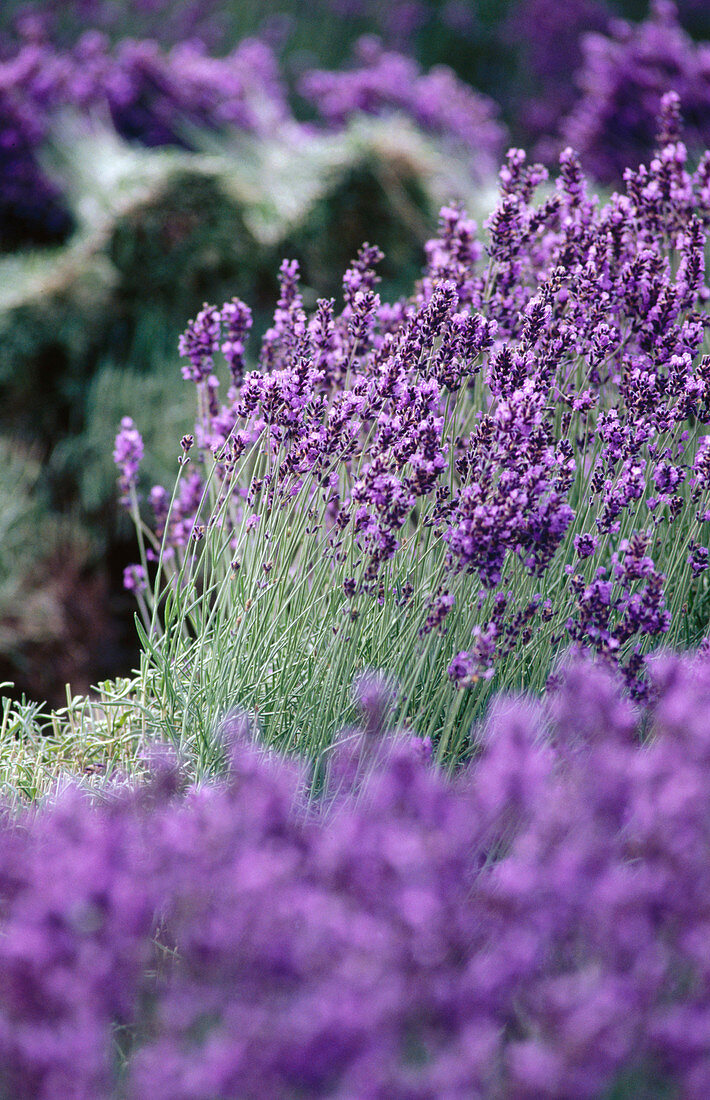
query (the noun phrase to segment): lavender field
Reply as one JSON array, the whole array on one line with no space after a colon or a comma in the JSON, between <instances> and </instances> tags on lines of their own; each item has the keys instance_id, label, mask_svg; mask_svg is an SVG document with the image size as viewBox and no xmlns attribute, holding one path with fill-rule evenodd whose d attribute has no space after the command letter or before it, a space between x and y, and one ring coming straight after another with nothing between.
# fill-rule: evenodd
<instances>
[{"instance_id":1,"label":"lavender field","mask_svg":"<svg viewBox=\"0 0 710 1100\"><path fill-rule=\"evenodd\" d=\"M693 0L393 2L314 0L314 4L155 0L10 3L0 20L0 679L0 1100L311 1098L431 1100L704 1100L710 1093L710 347L706 262L710 207L710 10Z\"/></svg>"}]
</instances>

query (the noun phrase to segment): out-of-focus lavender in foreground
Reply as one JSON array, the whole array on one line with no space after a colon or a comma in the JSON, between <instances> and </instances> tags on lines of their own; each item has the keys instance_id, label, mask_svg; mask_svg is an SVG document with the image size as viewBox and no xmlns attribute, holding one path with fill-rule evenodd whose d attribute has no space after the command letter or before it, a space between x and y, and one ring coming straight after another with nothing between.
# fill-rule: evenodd
<instances>
[{"instance_id":1,"label":"out-of-focus lavender in foreground","mask_svg":"<svg viewBox=\"0 0 710 1100\"><path fill-rule=\"evenodd\" d=\"M321 797L309 804L305 768L259 749L247 716L227 716L221 728L229 772L223 782L186 789L171 758L157 754L151 784L95 802L67 792L53 805L0 820L0 1091L16 1100L44 1097L288 1097L292 1096L578 1098L672 1094L704 1100L710 1087L707 1029L710 1001L707 943L710 896L710 661L701 654L655 660L653 701L641 713L621 698L609 674L590 664L573 665L545 709L522 699L500 699L476 739L479 755L454 779L429 763L427 745L413 737L381 733L390 688L377 677L358 686L366 721L335 745Z\"/></svg>"}]
</instances>

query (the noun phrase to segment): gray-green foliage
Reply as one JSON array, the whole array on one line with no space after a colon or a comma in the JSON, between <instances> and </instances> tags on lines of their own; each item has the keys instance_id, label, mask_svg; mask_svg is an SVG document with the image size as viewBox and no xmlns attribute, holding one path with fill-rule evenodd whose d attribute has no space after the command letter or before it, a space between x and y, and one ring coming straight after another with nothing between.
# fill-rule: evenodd
<instances>
[{"instance_id":1,"label":"gray-green foliage","mask_svg":"<svg viewBox=\"0 0 710 1100\"><path fill-rule=\"evenodd\" d=\"M135 780L146 768L146 742L141 721L140 697L134 682L123 680L99 685L90 696L68 697L66 706L50 710L37 702L0 695L0 802L4 805L51 796L64 784L71 783L96 791L107 790L119 783Z\"/></svg>"}]
</instances>

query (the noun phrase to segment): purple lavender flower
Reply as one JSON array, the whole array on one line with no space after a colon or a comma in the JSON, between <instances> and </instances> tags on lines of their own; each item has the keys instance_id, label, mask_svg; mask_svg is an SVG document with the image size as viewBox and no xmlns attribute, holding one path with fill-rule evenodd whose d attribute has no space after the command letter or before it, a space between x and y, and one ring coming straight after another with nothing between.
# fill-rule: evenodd
<instances>
[{"instance_id":1,"label":"purple lavender flower","mask_svg":"<svg viewBox=\"0 0 710 1100\"><path fill-rule=\"evenodd\" d=\"M126 567L123 572L123 585L124 589L137 595L145 591L147 587L147 579L143 566L134 564Z\"/></svg>"},{"instance_id":2,"label":"purple lavender flower","mask_svg":"<svg viewBox=\"0 0 710 1100\"><path fill-rule=\"evenodd\" d=\"M446 617L453 608L455 602L455 598L450 592L444 592L438 594L433 601L425 622L420 631L420 636L437 630L443 634L446 630L444 624Z\"/></svg>"},{"instance_id":3,"label":"purple lavender flower","mask_svg":"<svg viewBox=\"0 0 710 1100\"><path fill-rule=\"evenodd\" d=\"M119 470L119 487L121 495L121 503L129 502L131 490L136 486L140 463L143 457L144 447L142 438L131 417L124 417L121 421L121 428L116 437L113 459Z\"/></svg>"},{"instance_id":4,"label":"purple lavender flower","mask_svg":"<svg viewBox=\"0 0 710 1100\"><path fill-rule=\"evenodd\" d=\"M709 561L709 553L708 548L698 543L691 539L688 550L687 564L691 566L693 577L697 577L708 569Z\"/></svg>"},{"instance_id":5,"label":"purple lavender flower","mask_svg":"<svg viewBox=\"0 0 710 1100\"><path fill-rule=\"evenodd\" d=\"M592 555L597 547L599 542L599 537L587 533L573 537L574 546L580 559L586 558Z\"/></svg>"},{"instance_id":6,"label":"purple lavender flower","mask_svg":"<svg viewBox=\"0 0 710 1100\"><path fill-rule=\"evenodd\" d=\"M226 339L221 345L221 350L228 364L233 385L237 386L243 377L245 364L245 342L252 325L252 312L239 298L233 298L231 302L224 305L221 312L221 321L224 328Z\"/></svg>"},{"instance_id":7,"label":"purple lavender flower","mask_svg":"<svg viewBox=\"0 0 710 1100\"><path fill-rule=\"evenodd\" d=\"M220 310L205 303L204 307L190 323L179 341L179 354L188 361L182 368L182 375L185 380L197 383L205 382L214 370L214 358L220 347L222 314Z\"/></svg>"}]
</instances>

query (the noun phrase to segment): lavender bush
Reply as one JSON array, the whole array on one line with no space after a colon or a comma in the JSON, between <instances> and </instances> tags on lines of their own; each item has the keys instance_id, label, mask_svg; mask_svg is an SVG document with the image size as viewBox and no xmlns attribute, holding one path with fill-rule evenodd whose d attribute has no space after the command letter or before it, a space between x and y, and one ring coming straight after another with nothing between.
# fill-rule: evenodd
<instances>
[{"instance_id":1,"label":"lavender bush","mask_svg":"<svg viewBox=\"0 0 710 1100\"><path fill-rule=\"evenodd\" d=\"M707 157L691 175L678 131L678 97L665 99L659 150L649 167L626 173L626 190L602 206L590 196L573 152L562 153L558 183L537 206L532 196L547 174L513 149L501 173L501 199L489 222L486 248L461 209L443 209L439 236L427 246L427 269L413 298L385 305L376 293L378 249L366 245L344 278L344 310L323 299L309 317L299 294L296 264L283 262L278 310L261 346L258 371L247 371L244 354L252 316L240 300L202 309L181 339L184 378L196 386L199 412L193 435L183 438L180 478L172 495L158 485L150 490L151 531L140 518L137 490L141 437L131 418L125 420L115 448L124 499L141 533L140 588L145 587L144 673L161 723L179 743L208 748L217 715L236 703L259 712L266 738L322 750L347 706L347 685L357 669L376 664L403 684L399 720L416 720L442 757L462 751L470 724L496 686L543 689L561 645L592 650L622 672L634 696L644 697L644 654L659 642L695 644L706 630L710 447L702 426L710 420L710 359L702 354L708 315L703 311L705 226L710 218ZM229 374L224 399L216 362L220 357Z\"/></svg>"},{"instance_id":2,"label":"lavender bush","mask_svg":"<svg viewBox=\"0 0 710 1100\"><path fill-rule=\"evenodd\" d=\"M228 776L219 784L187 788L169 757L153 757L153 782L94 802L69 791L51 805L0 820L0 1093L16 1100L110 1097L202 1100L232 1097L504 1097L508 1100L675 1096L704 1100L710 1087L707 1028L710 999L707 953L710 729L710 665L707 654L691 658L664 657L653 664L655 703L639 712L621 698L607 672L592 664L573 666L545 709L521 698L499 699L485 728L476 732L477 759L454 779L429 764L427 742L387 733L388 685L370 676L357 683L365 722L343 735L330 755L315 801L305 798L311 777L303 766L257 748L250 719L234 714L221 725Z\"/></svg>"},{"instance_id":3,"label":"lavender bush","mask_svg":"<svg viewBox=\"0 0 710 1100\"><path fill-rule=\"evenodd\" d=\"M704 150L710 140L710 42L695 43L679 24L675 4L668 0L654 0L648 19L638 25L619 21L610 26L608 34L589 34L582 38L583 63L577 77L582 96L562 124L563 141L573 146L580 155L586 168L600 181L614 183L620 179L624 170L645 161L653 144L655 120L662 96L671 88L679 95L687 128L686 139L693 151Z\"/></svg>"},{"instance_id":4,"label":"lavender bush","mask_svg":"<svg viewBox=\"0 0 710 1100\"><path fill-rule=\"evenodd\" d=\"M120 136L151 146L186 144L186 127L230 127L258 134L270 133L290 116L275 56L267 44L256 39L245 39L227 57L211 57L200 42L187 40L165 51L154 41L125 39L115 46L97 30L84 33L71 49L59 50L51 41L25 42L11 58L0 64L0 85L15 102L26 107L24 119L30 137L37 141L51 126L53 115L60 109L72 108L95 118L109 117Z\"/></svg>"},{"instance_id":5,"label":"lavender bush","mask_svg":"<svg viewBox=\"0 0 710 1100\"><path fill-rule=\"evenodd\" d=\"M580 153L585 167L603 181L617 183L624 169L647 159L652 149L655 119L661 95L673 88L681 94L688 121L700 127L703 148L707 143L708 110L707 69L707 40L710 36L709 10L705 0L680 0L676 3L637 3L620 0L568 0L563 4L551 4L541 0L515 0L498 26L497 36L508 57L516 60L515 76L504 76L499 90L492 90L517 138L527 146L539 139L538 154L548 154L562 127L565 141Z\"/></svg>"},{"instance_id":6,"label":"lavender bush","mask_svg":"<svg viewBox=\"0 0 710 1100\"><path fill-rule=\"evenodd\" d=\"M300 93L315 105L321 117L331 125L341 125L356 113L377 114L403 112L425 130L464 150L477 177L486 181L495 170L503 144L505 131L497 116L498 110L494 102L461 82L449 68L440 64L424 75L413 58L384 48L376 38L366 37L358 41L355 48L357 67L340 71L313 70L305 74L300 83Z\"/></svg>"},{"instance_id":7,"label":"lavender bush","mask_svg":"<svg viewBox=\"0 0 710 1100\"><path fill-rule=\"evenodd\" d=\"M155 41L126 39L114 46L98 30L87 31L71 48L61 50L49 40L27 41L0 64L0 232L0 249L64 239L75 224L69 212L71 186L66 177L60 183L48 176L45 163L48 147L54 150L64 142L73 145L77 134L96 135L101 142L104 130L114 130L122 139L152 148L170 146L192 150L210 135L243 135L270 139L301 134L291 112L277 62L269 45L256 39L244 39L227 57L210 56L201 42L185 41L165 51ZM68 128L67 116L80 125Z\"/></svg>"},{"instance_id":8,"label":"lavender bush","mask_svg":"<svg viewBox=\"0 0 710 1100\"><path fill-rule=\"evenodd\" d=\"M271 134L291 117L276 60L266 43L253 39L245 39L226 57L210 57L200 42L186 41L165 52L152 40L125 40L112 50L106 37L90 31L80 39L71 55L72 73L64 91L69 103L95 111L104 104L119 135L148 146L189 145L187 126L211 129L228 127L254 134Z\"/></svg>"}]
</instances>

